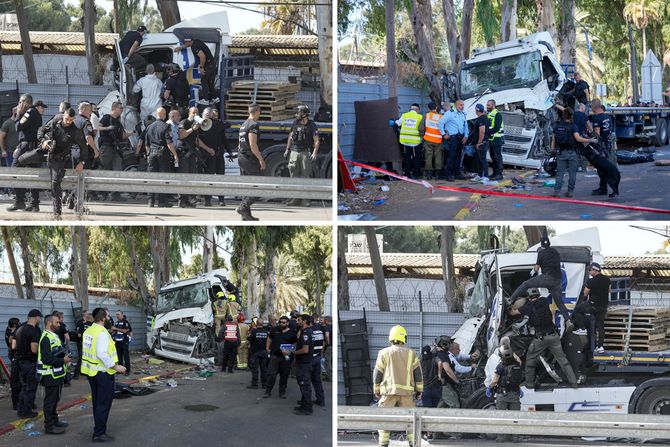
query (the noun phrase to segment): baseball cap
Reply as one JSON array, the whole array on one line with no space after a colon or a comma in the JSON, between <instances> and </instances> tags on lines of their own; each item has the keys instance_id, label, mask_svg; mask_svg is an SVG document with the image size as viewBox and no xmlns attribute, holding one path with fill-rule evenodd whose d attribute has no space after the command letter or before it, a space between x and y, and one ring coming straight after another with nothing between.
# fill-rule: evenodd
<instances>
[{"instance_id":1,"label":"baseball cap","mask_svg":"<svg viewBox=\"0 0 670 447\"><path fill-rule=\"evenodd\" d=\"M485 107L481 103L477 103L475 107L476 111L480 112L484 112L485 111Z\"/></svg>"},{"instance_id":2,"label":"baseball cap","mask_svg":"<svg viewBox=\"0 0 670 447\"><path fill-rule=\"evenodd\" d=\"M28 314L28 318L37 317L42 317L42 313L37 309L31 309Z\"/></svg>"},{"instance_id":3,"label":"baseball cap","mask_svg":"<svg viewBox=\"0 0 670 447\"><path fill-rule=\"evenodd\" d=\"M428 108L431 110L436 108L436 104L432 101L428 103Z\"/></svg>"},{"instance_id":4,"label":"baseball cap","mask_svg":"<svg viewBox=\"0 0 670 447\"><path fill-rule=\"evenodd\" d=\"M34 107L39 107L48 108L48 106L42 101L40 100L34 103Z\"/></svg>"},{"instance_id":5,"label":"baseball cap","mask_svg":"<svg viewBox=\"0 0 670 447\"><path fill-rule=\"evenodd\" d=\"M136 31L139 32L148 32L148 28L147 30L146 26L142 25L138 27Z\"/></svg>"},{"instance_id":6,"label":"baseball cap","mask_svg":"<svg viewBox=\"0 0 670 447\"><path fill-rule=\"evenodd\" d=\"M594 262L591 264L591 268L598 271L601 271L601 265L598 263Z\"/></svg>"}]
</instances>

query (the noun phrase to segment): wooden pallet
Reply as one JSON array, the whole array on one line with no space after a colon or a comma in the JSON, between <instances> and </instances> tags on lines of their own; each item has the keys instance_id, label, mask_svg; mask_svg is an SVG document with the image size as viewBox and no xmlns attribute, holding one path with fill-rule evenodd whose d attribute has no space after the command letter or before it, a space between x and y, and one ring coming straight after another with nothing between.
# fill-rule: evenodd
<instances>
[{"instance_id":1,"label":"wooden pallet","mask_svg":"<svg viewBox=\"0 0 670 447\"><path fill-rule=\"evenodd\" d=\"M301 84L295 83L264 81L258 81L245 80L241 81L236 81L232 83L232 91L241 91L245 90L250 91L272 91L296 93L300 90Z\"/></svg>"},{"instance_id":2,"label":"wooden pallet","mask_svg":"<svg viewBox=\"0 0 670 447\"><path fill-rule=\"evenodd\" d=\"M282 121L289 120L295 118L293 113L288 114L279 112L281 113L275 114L267 114L261 113L258 120L265 121ZM230 113L226 112L226 118L234 120L246 120L248 117L248 113L244 113L238 112Z\"/></svg>"},{"instance_id":3,"label":"wooden pallet","mask_svg":"<svg viewBox=\"0 0 670 447\"><path fill-rule=\"evenodd\" d=\"M633 318L640 317L659 317L663 316L670 317L670 309L666 308L633 308ZM614 306L609 308L607 313L607 317L614 316L622 316L627 318L629 310L627 306Z\"/></svg>"}]
</instances>

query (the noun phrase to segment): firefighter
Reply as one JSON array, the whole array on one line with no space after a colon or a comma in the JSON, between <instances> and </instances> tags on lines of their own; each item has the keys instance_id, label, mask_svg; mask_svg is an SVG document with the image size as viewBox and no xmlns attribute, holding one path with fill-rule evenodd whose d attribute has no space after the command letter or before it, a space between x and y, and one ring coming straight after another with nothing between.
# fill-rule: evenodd
<instances>
[{"instance_id":1,"label":"firefighter","mask_svg":"<svg viewBox=\"0 0 670 447\"><path fill-rule=\"evenodd\" d=\"M244 370L248 369L249 349L249 343L248 339L249 331L249 325L245 323L245 316L241 311L237 317L238 325L240 336L240 343L237 360L237 369Z\"/></svg>"},{"instance_id":2,"label":"firefighter","mask_svg":"<svg viewBox=\"0 0 670 447\"><path fill-rule=\"evenodd\" d=\"M228 315L226 318L226 324L222 327L224 343L223 348L222 372L226 370L230 373L233 373L233 368L237 355L238 347L240 344L240 331L238 325L234 320L232 316Z\"/></svg>"},{"instance_id":3,"label":"firefighter","mask_svg":"<svg viewBox=\"0 0 670 447\"><path fill-rule=\"evenodd\" d=\"M375 396L379 398L378 407L415 407L414 397L419 397L423 390L423 381L419 358L413 350L406 346L407 332L403 326L396 325L389 331L389 338L390 346L379 351L374 370L373 376ZM389 446L390 431L379 430L379 446ZM412 439L413 433L408 430L408 439Z\"/></svg>"},{"instance_id":4,"label":"firefighter","mask_svg":"<svg viewBox=\"0 0 670 447\"><path fill-rule=\"evenodd\" d=\"M214 314L215 318L215 333L219 334L223 323L226 319L228 312L228 303L224 291L219 291L216 295L217 298L213 305Z\"/></svg>"},{"instance_id":5,"label":"firefighter","mask_svg":"<svg viewBox=\"0 0 670 447\"><path fill-rule=\"evenodd\" d=\"M228 296L228 315L232 316L233 318L237 318L238 315L241 311L241 307L239 303L237 302L237 298L235 294L231 293Z\"/></svg>"},{"instance_id":6,"label":"firefighter","mask_svg":"<svg viewBox=\"0 0 670 447\"><path fill-rule=\"evenodd\" d=\"M45 389L44 403L43 407L44 411L45 433L50 434L62 434L69 424L58 419L57 406L67 372L67 366L72 360L69 352L56 334L60 325L60 319L54 315L47 315L45 319L45 329L40 337L37 361L37 372Z\"/></svg>"}]
</instances>

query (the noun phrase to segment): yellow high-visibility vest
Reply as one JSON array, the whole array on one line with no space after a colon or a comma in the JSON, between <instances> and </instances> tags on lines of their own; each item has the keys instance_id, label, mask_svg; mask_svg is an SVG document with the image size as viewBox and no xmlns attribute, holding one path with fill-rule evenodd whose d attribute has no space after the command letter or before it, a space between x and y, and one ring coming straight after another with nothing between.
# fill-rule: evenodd
<instances>
[{"instance_id":1,"label":"yellow high-visibility vest","mask_svg":"<svg viewBox=\"0 0 670 447\"><path fill-rule=\"evenodd\" d=\"M104 364L97 358L97 338L100 333L106 332L106 329L98 324L93 323L84 333L82 343L81 373L93 377L100 371L113 375L117 372L113 369L109 368L105 368ZM117 364L118 358L115 344L110 335L107 351L112 360Z\"/></svg>"},{"instance_id":2,"label":"yellow high-visibility vest","mask_svg":"<svg viewBox=\"0 0 670 447\"><path fill-rule=\"evenodd\" d=\"M48 337L50 344L50 349L52 352L56 349L61 347L61 342L58 336L46 330L43 331L39 342L38 349L37 372L41 377L50 376L54 379L58 379L64 377L66 373L65 365L58 367L54 367L51 365L44 364L42 361L42 353L41 344L44 337Z\"/></svg>"},{"instance_id":3,"label":"yellow high-visibility vest","mask_svg":"<svg viewBox=\"0 0 670 447\"><path fill-rule=\"evenodd\" d=\"M423 117L418 113L412 110L401 115L401 125L399 141L402 145L415 146L421 144L421 138L419 130L420 124Z\"/></svg>"},{"instance_id":4,"label":"yellow high-visibility vest","mask_svg":"<svg viewBox=\"0 0 670 447\"><path fill-rule=\"evenodd\" d=\"M487 114L490 121L490 125L489 130L495 128L496 118L502 120L502 116L498 117L499 113L497 109L493 107L493 110ZM496 138L502 138L503 134L504 126L504 122L501 122L499 131L494 134L490 135L489 141L493 141Z\"/></svg>"}]
</instances>

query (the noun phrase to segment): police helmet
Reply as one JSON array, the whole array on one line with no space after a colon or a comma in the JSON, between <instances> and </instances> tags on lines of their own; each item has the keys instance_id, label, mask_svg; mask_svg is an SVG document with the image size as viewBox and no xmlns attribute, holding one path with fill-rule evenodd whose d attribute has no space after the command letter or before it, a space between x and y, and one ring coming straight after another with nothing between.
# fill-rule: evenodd
<instances>
[{"instance_id":1,"label":"police helmet","mask_svg":"<svg viewBox=\"0 0 670 447\"><path fill-rule=\"evenodd\" d=\"M309 117L310 113L310 110L308 106L304 105L298 105L296 109L296 117L297 119L301 119L305 117Z\"/></svg>"},{"instance_id":2,"label":"police helmet","mask_svg":"<svg viewBox=\"0 0 670 447\"><path fill-rule=\"evenodd\" d=\"M556 158L554 157L549 157L544 160L543 164L543 168L546 172L552 176L556 175L557 169L557 165Z\"/></svg>"},{"instance_id":3,"label":"police helmet","mask_svg":"<svg viewBox=\"0 0 670 447\"><path fill-rule=\"evenodd\" d=\"M436 339L436 346L442 349L448 349L452 342L452 341L451 337L444 335L443 335Z\"/></svg>"},{"instance_id":4,"label":"police helmet","mask_svg":"<svg viewBox=\"0 0 670 447\"><path fill-rule=\"evenodd\" d=\"M541 294L539 289L537 288L529 288L527 291L527 296L530 297L540 296Z\"/></svg>"}]
</instances>

